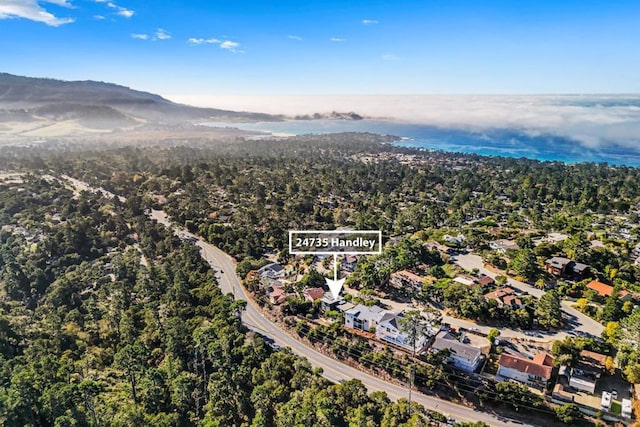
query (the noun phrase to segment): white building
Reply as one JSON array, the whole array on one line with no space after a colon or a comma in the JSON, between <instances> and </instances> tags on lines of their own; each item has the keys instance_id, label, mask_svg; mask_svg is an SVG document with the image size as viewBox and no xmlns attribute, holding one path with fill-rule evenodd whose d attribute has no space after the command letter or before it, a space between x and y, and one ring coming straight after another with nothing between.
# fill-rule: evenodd
<instances>
[{"instance_id":1,"label":"white building","mask_svg":"<svg viewBox=\"0 0 640 427\"><path fill-rule=\"evenodd\" d=\"M412 352L414 350L414 346L410 341L407 333L402 330L401 321L403 317L403 313L396 314L387 311L381 318L376 329L376 335L379 339L401 347ZM418 353L423 350L428 340L432 334L429 326L425 324L421 329L421 333L417 337L415 345L415 351Z\"/></svg>"},{"instance_id":2,"label":"white building","mask_svg":"<svg viewBox=\"0 0 640 427\"><path fill-rule=\"evenodd\" d=\"M372 328L377 328L378 323L387 311L378 306L368 307L360 304L344 312L345 318L345 326L349 328L356 329L368 332Z\"/></svg>"},{"instance_id":3,"label":"white building","mask_svg":"<svg viewBox=\"0 0 640 427\"><path fill-rule=\"evenodd\" d=\"M504 353L500 355L499 363L498 376L524 383L531 386L541 388L545 387L548 381L551 379L553 370L553 361L552 357L545 353L541 353L535 356L533 360L522 358Z\"/></svg>"},{"instance_id":4,"label":"white building","mask_svg":"<svg viewBox=\"0 0 640 427\"><path fill-rule=\"evenodd\" d=\"M457 368L464 371L473 372L479 367L482 360L482 353L480 349L458 341L453 335L446 331L441 331L437 334L431 349L431 350L436 351L447 349L451 352L447 360Z\"/></svg>"}]
</instances>

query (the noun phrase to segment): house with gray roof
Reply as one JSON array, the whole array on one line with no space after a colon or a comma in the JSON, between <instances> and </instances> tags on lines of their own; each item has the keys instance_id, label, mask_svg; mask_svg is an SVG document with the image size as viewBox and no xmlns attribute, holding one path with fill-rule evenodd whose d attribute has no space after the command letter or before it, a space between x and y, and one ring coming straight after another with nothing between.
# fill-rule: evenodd
<instances>
[{"instance_id":1,"label":"house with gray roof","mask_svg":"<svg viewBox=\"0 0 640 427\"><path fill-rule=\"evenodd\" d=\"M257 271L261 278L277 279L278 278L284 277L285 273L285 268L280 264L275 262L265 265Z\"/></svg>"},{"instance_id":2,"label":"house with gray roof","mask_svg":"<svg viewBox=\"0 0 640 427\"><path fill-rule=\"evenodd\" d=\"M345 326L349 328L356 329L368 332L372 328L377 328L380 319L389 312L376 305L369 307L359 304L344 312L345 320Z\"/></svg>"},{"instance_id":3,"label":"house with gray roof","mask_svg":"<svg viewBox=\"0 0 640 427\"><path fill-rule=\"evenodd\" d=\"M460 342L454 335L447 331L442 330L438 333L430 349L431 351L448 350L450 353L447 359L447 361L459 369L468 372L474 372L480 365L482 361L482 353L480 349L471 345Z\"/></svg>"},{"instance_id":4,"label":"house with gray roof","mask_svg":"<svg viewBox=\"0 0 640 427\"><path fill-rule=\"evenodd\" d=\"M545 269L550 274L557 277L562 277L564 276L579 279L586 278L589 274L589 266L564 257L559 257L555 256L545 261Z\"/></svg>"}]
</instances>

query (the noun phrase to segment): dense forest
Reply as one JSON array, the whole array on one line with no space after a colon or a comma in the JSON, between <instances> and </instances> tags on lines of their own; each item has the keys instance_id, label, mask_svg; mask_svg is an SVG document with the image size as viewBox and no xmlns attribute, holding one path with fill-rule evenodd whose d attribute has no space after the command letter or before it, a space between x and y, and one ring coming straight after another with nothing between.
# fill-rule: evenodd
<instances>
[{"instance_id":1,"label":"dense forest","mask_svg":"<svg viewBox=\"0 0 640 427\"><path fill-rule=\"evenodd\" d=\"M426 413L415 404L411 410L406 401L392 402L382 393L369 394L357 380L332 385L302 359L287 350L274 351L261 336L246 330L238 319L244 305L221 293L209 266L202 260L195 246L185 243L141 214L134 199L123 204L85 192L75 195L54 179L28 175L16 183L0 186L0 216L3 226L0 235L0 261L2 292L0 299L0 424L7 426L121 426L141 425L172 426L206 425L211 426L340 426L416 426L427 425Z\"/></svg>"},{"instance_id":2,"label":"dense forest","mask_svg":"<svg viewBox=\"0 0 640 427\"><path fill-rule=\"evenodd\" d=\"M564 232L578 237L616 217L638 224L640 169L596 164L566 165L562 163L420 151L388 145L393 138L358 133L276 140L242 140L225 143L117 147L61 146L49 149L2 148L0 158L4 169L24 173L18 182L0 184L0 419L5 426L140 425L280 426L299 425L375 426L428 425L429 413L404 401L392 402L382 393L369 394L357 380L332 385L306 362L286 350L274 351L260 336L245 329L239 320L243 305L222 294L211 271L194 246L179 239L144 215L147 209L163 208L173 219L250 266L270 251L285 261L288 229L332 229L340 226L382 230L386 241L401 242L381 255L359 264L350 285L373 289L393 271L414 264L416 259L434 266L433 275L444 277L441 257L404 238L410 236L425 241L461 229L471 247L513 231ZM628 259L639 234L635 227L632 239L606 236L618 252L585 247L586 238L576 238L574 252L588 255L596 270L637 287L640 271ZM531 321L522 313L506 313L480 303L454 285L437 295L446 304L470 310L469 316L508 316L512 324L523 327ZM86 192L74 193L58 180L64 173L127 198L125 202ZM529 237L522 237L523 258L533 252ZM545 256L555 249L547 245L533 255ZM629 348L626 358L640 361L640 355ZM549 292L548 305L557 305L557 294ZM627 312L616 316L625 330ZM497 235L491 231L499 222L503 226ZM509 394L508 386L493 392ZM619 342L612 332L610 344Z\"/></svg>"}]
</instances>

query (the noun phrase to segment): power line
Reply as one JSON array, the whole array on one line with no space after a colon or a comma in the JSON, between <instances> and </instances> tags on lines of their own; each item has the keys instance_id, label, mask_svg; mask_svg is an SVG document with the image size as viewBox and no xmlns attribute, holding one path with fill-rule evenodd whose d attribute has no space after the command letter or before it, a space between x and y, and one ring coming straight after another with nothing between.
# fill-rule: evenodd
<instances>
[{"instance_id":1,"label":"power line","mask_svg":"<svg viewBox=\"0 0 640 427\"><path fill-rule=\"evenodd\" d=\"M317 331L320 335L324 335L324 338L319 340L315 337L308 336L312 328L309 328L307 333L296 332L312 340L315 339L329 345L338 345L343 347L342 349L345 353L358 359L364 356L363 352L356 348L350 348L341 343L337 343L328 335L323 331ZM465 382L460 383L456 382L455 387L462 391L471 392L478 392L478 386L485 386L486 384L475 379L451 372L447 372L448 376ZM556 413L548 409L531 406L517 402L509 402L521 407L552 415ZM450 388L452 385L446 382L441 381L434 378L429 378L418 373L414 375L426 382L430 381L445 387ZM483 388L482 392L490 396L493 396L494 400L502 400L502 397L497 392ZM366 363L377 366L388 372L385 366L372 360ZM475 388L473 384L467 382L471 381L476 384ZM425 365L432 367L434 366L425 363Z\"/></svg>"}]
</instances>

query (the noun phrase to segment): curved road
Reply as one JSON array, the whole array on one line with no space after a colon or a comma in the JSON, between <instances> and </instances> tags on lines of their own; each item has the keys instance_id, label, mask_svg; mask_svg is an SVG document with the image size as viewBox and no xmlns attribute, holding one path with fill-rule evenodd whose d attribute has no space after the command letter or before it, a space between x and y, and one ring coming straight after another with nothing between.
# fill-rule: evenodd
<instances>
[{"instance_id":1,"label":"curved road","mask_svg":"<svg viewBox=\"0 0 640 427\"><path fill-rule=\"evenodd\" d=\"M408 390L404 387L393 384L351 367L321 353L290 336L269 320L265 318L252 301L248 297L236 276L234 263L231 257L216 247L183 229L176 228L163 211L153 210L149 216L168 227L172 227L178 235L197 239L196 245L200 247L203 258L215 269L219 270L217 277L222 290L233 294L236 299L242 299L248 301L243 317L243 321L248 327L268 336L281 346L291 348L293 352L308 359L313 366L322 368L324 376L332 381L337 382L354 378L359 380L366 386L369 391L384 391L391 399L396 400L408 397ZM493 426L505 426L524 425L520 422L511 422L503 418L499 419L491 414L477 411L467 407L434 397L426 395L413 391L413 400L430 410L437 411L453 417L458 421L482 421Z\"/></svg>"}]
</instances>

